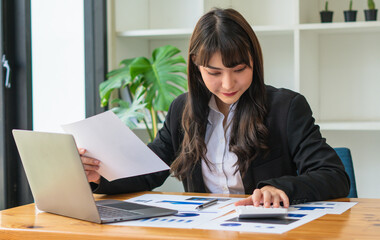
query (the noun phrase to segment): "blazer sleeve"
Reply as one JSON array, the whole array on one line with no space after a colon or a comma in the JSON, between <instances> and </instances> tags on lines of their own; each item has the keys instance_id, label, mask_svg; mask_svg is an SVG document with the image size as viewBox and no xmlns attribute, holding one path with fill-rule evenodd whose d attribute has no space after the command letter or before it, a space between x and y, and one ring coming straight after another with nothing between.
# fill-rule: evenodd
<instances>
[{"instance_id":1,"label":"blazer sleeve","mask_svg":"<svg viewBox=\"0 0 380 240\"><path fill-rule=\"evenodd\" d=\"M270 185L283 190L288 196L291 204L296 204L311 201L317 201L348 196L350 184L349 178L340 159L334 150L326 142L322 137L318 126L314 124L314 120L311 109L306 100L302 95L297 94L292 100L289 109L287 121L287 132L288 146L291 157L297 168L298 176L284 176L277 178L267 180L259 183L259 187Z\"/></svg>"},{"instance_id":2,"label":"blazer sleeve","mask_svg":"<svg viewBox=\"0 0 380 240\"><path fill-rule=\"evenodd\" d=\"M132 192L145 191L149 191L157 187L161 186L169 175L170 174L169 170L165 171L158 172L132 177L114 180L115 181L107 181L105 178L101 177L100 184L91 183L91 187L94 193L113 194L127 193ZM175 156L175 152L173 148L171 133L171 118L174 117L175 118L178 114L173 108L176 101L173 101L170 107L165 120L163 127L159 131L156 137L152 143L148 144L148 147L166 163L170 166Z\"/></svg>"}]
</instances>

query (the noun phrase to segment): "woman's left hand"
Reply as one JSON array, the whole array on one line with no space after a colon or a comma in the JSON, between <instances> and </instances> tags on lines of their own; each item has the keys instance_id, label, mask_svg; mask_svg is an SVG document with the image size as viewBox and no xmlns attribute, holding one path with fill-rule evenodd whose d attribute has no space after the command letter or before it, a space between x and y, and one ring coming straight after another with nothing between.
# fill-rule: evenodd
<instances>
[{"instance_id":1,"label":"woman's left hand","mask_svg":"<svg viewBox=\"0 0 380 240\"><path fill-rule=\"evenodd\" d=\"M260 189L255 189L252 195L235 203L235 206L242 205L253 205L257 207L261 205L262 205L267 208L272 206L271 205L276 208L280 207L280 202L284 203L283 204L283 207L288 208L289 206L289 199L285 192L272 186L268 185L266 186L265 186Z\"/></svg>"}]
</instances>

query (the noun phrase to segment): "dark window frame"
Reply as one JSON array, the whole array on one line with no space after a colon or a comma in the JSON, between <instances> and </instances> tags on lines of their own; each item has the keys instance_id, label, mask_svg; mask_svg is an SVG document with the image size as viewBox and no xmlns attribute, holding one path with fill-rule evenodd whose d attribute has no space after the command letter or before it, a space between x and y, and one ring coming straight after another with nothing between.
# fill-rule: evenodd
<instances>
[{"instance_id":1,"label":"dark window frame","mask_svg":"<svg viewBox=\"0 0 380 240\"><path fill-rule=\"evenodd\" d=\"M5 82L3 78L3 71L2 64L1 62L0 69L0 210L5 208L6 203L5 198L6 200L5 188L6 190L5 175L5 124L4 126L5 118L5 112L4 107L5 109L4 93L3 95L4 90L4 86ZM3 0L0 0L0 58L2 58L3 54L3 14L2 15L3 8L2 3L3 5Z\"/></svg>"},{"instance_id":2,"label":"dark window frame","mask_svg":"<svg viewBox=\"0 0 380 240\"><path fill-rule=\"evenodd\" d=\"M85 87L86 117L89 117L105 111L100 107L99 84L105 80L107 72L107 0L84 0L84 11L85 45Z\"/></svg>"},{"instance_id":3,"label":"dark window frame","mask_svg":"<svg viewBox=\"0 0 380 240\"><path fill-rule=\"evenodd\" d=\"M3 204L2 208L9 208L33 202L33 198L19 156L12 134L12 129L32 129L33 122L32 115L32 89L31 56L31 11L30 0L2 0L2 17L1 21L2 27L2 53L6 54L7 59L11 68L11 88L5 88L2 80L0 89L2 97L1 126L2 131L0 137L2 141L1 153L2 161L0 162L2 170L4 182L4 188L2 193L3 197Z\"/></svg>"}]
</instances>

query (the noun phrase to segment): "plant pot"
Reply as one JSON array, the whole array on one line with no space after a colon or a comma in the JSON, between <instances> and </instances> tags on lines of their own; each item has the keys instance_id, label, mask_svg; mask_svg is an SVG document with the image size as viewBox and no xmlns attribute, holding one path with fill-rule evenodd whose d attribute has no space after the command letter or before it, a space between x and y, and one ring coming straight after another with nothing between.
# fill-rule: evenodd
<instances>
[{"instance_id":1,"label":"plant pot","mask_svg":"<svg viewBox=\"0 0 380 240\"><path fill-rule=\"evenodd\" d=\"M346 10L348 11L344 11L344 14L345 22L355 22L356 20L357 15L357 11L355 10Z\"/></svg>"},{"instance_id":2,"label":"plant pot","mask_svg":"<svg viewBox=\"0 0 380 240\"><path fill-rule=\"evenodd\" d=\"M333 12L331 11L320 11L321 22L324 23L331 23L333 18Z\"/></svg>"},{"instance_id":3,"label":"plant pot","mask_svg":"<svg viewBox=\"0 0 380 240\"><path fill-rule=\"evenodd\" d=\"M365 9L364 12L365 16L365 20L368 21L376 21L377 19L377 9Z\"/></svg>"}]
</instances>

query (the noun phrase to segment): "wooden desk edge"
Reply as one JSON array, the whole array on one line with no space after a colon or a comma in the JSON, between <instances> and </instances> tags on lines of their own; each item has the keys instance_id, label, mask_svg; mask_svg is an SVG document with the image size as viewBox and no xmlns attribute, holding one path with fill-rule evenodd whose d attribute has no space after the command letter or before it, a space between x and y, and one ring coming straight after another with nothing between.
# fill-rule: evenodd
<instances>
[{"instance_id":1,"label":"wooden desk edge","mask_svg":"<svg viewBox=\"0 0 380 240\"><path fill-rule=\"evenodd\" d=\"M376 236L380 236L380 199L341 198L330 201L353 202L360 202L351 209L340 215L328 215L290 231L280 235L276 234L264 234L229 231L222 231L195 229L186 229L164 228L135 227L113 226L97 224L47 213L37 213L34 204L30 204L1 211L0 214L0 239L89 239L148 239L249 239L253 237L256 239L294 239L298 238L309 239L332 238L350 239L354 237L366 239L375 239ZM145 194L149 193L162 194L171 194L207 196L240 197L245 197L240 195L186 193L156 192L140 192L136 193L117 195L94 195L95 200L108 199L114 199L123 200ZM362 221L371 214L373 215L373 220L370 224ZM360 232L360 227L367 236L358 235ZM349 229L358 229L359 223L359 231L354 231ZM321 230L322 229L328 233L324 234Z\"/></svg>"}]
</instances>

